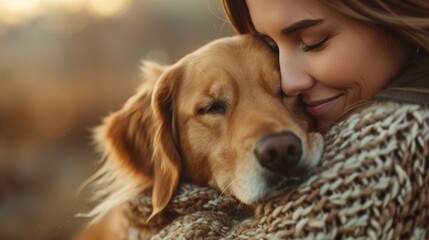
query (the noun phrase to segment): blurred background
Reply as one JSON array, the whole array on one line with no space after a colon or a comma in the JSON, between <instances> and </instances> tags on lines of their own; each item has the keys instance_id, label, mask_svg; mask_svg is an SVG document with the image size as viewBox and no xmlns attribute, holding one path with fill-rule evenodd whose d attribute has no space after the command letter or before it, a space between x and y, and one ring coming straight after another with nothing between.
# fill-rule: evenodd
<instances>
[{"instance_id":1,"label":"blurred background","mask_svg":"<svg viewBox=\"0 0 429 240\"><path fill-rule=\"evenodd\" d=\"M0 0L0 240L29 239L69 239L87 220L75 217L76 213L88 210L87 192L77 196L77 187L97 169L98 156L91 144L90 129L101 123L102 117L120 108L140 83L139 67L142 59L158 61L163 64L173 63L187 53L213 39L234 34L224 17L218 0L4 0Z\"/></svg>"}]
</instances>

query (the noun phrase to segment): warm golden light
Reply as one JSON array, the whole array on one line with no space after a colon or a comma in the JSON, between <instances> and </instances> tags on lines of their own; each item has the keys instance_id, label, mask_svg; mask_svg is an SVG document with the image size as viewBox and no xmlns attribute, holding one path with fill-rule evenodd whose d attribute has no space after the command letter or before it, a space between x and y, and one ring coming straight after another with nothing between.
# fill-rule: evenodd
<instances>
[{"instance_id":1,"label":"warm golden light","mask_svg":"<svg viewBox=\"0 0 429 240\"><path fill-rule=\"evenodd\" d=\"M55 4L66 11L71 12L76 12L80 11L84 9L87 2L87 0L56 0L51 0L52 4L55 1ZM50 0L46 0L44 1L48 1Z\"/></svg>"},{"instance_id":2,"label":"warm golden light","mask_svg":"<svg viewBox=\"0 0 429 240\"><path fill-rule=\"evenodd\" d=\"M41 0L0 0L0 17L5 23L10 24L18 24L33 16L38 14L41 9Z\"/></svg>"},{"instance_id":3,"label":"warm golden light","mask_svg":"<svg viewBox=\"0 0 429 240\"><path fill-rule=\"evenodd\" d=\"M103 17L112 17L120 15L125 12L125 11L128 7L131 1L127 0L111 0L107 1L103 0L88 0L88 5L89 3L90 10L98 16Z\"/></svg>"},{"instance_id":4,"label":"warm golden light","mask_svg":"<svg viewBox=\"0 0 429 240\"><path fill-rule=\"evenodd\" d=\"M8 25L16 25L27 22L26 21L43 14L55 11L78 12L84 10L86 10L98 17L104 17L106 18L119 16L127 10L130 4L130 0L53 0L0 0L0 21Z\"/></svg>"}]
</instances>

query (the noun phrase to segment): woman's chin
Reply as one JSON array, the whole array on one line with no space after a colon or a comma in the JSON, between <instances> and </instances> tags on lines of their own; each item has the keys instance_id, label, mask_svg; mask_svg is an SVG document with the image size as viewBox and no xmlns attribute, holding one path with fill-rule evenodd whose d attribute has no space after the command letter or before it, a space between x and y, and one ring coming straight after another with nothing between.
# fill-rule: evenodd
<instances>
[{"instance_id":1,"label":"woman's chin","mask_svg":"<svg viewBox=\"0 0 429 240\"><path fill-rule=\"evenodd\" d=\"M332 122L324 121L319 121L317 124L317 131L323 133L325 133L333 124Z\"/></svg>"},{"instance_id":2,"label":"woman's chin","mask_svg":"<svg viewBox=\"0 0 429 240\"><path fill-rule=\"evenodd\" d=\"M318 132L324 133L330 129L337 121L340 117L332 116L331 118L327 119L319 119L315 121L317 121L316 128Z\"/></svg>"}]
</instances>

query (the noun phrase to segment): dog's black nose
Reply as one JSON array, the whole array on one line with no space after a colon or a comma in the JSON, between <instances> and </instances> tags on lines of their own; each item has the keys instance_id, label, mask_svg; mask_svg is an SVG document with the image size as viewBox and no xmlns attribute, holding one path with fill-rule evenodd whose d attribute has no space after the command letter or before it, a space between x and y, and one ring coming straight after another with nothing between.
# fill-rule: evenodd
<instances>
[{"instance_id":1,"label":"dog's black nose","mask_svg":"<svg viewBox=\"0 0 429 240\"><path fill-rule=\"evenodd\" d=\"M297 166L302 155L302 146L301 141L295 134L285 131L287 132L276 133L265 136L259 140L256 144L254 151L256 157L261 165L266 168L274 172L278 173L287 174Z\"/></svg>"}]
</instances>

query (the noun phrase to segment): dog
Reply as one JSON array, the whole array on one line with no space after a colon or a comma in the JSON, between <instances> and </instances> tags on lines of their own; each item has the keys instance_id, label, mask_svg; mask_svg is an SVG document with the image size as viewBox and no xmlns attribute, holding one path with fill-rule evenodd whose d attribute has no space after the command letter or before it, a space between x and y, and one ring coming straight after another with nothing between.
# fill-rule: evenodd
<instances>
[{"instance_id":1,"label":"dog","mask_svg":"<svg viewBox=\"0 0 429 240\"><path fill-rule=\"evenodd\" d=\"M277 56L256 36L244 35L218 39L189 54L171 66L161 66L152 62L145 62L142 68L144 81L135 95L131 97L121 109L105 118L103 124L95 129L95 140L104 158L104 165L95 177L100 192L97 197L105 199L91 213L101 219L112 210L131 199L145 189L152 189L153 209L152 216L156 215L166 207L180 182L188 182L219 189L225 194L229 194L246 204L252 204L263 200L274 191L303 179L319 161L323 148L323 139L319 133L310 133L312 122L300 107L297 98L284 96L281 90Z\"/></svg>"}]
</instances>

